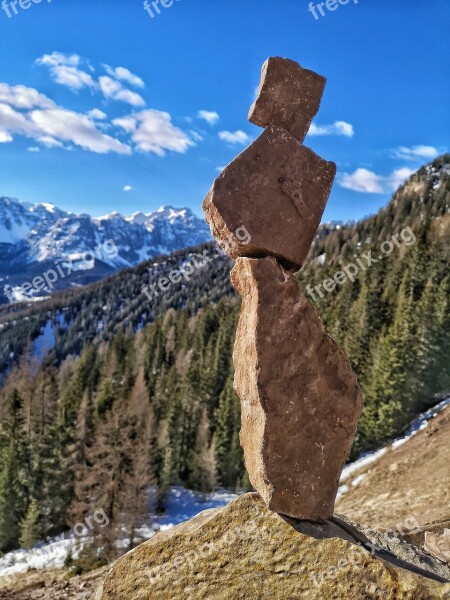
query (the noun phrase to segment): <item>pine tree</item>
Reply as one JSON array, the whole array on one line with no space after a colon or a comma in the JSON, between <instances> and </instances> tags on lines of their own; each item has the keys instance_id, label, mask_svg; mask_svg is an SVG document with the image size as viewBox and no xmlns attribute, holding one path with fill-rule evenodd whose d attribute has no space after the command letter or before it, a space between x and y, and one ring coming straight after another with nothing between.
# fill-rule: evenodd
<instances>
[{"instance_id":1,"label":"pine tree","mask_svg":"<svg viewBox=\"0 0 450 600\"><path fill-rule=\"evenodd\" d=\"M40 539L42 531L39 523L40 515L40 510L37 501L33 498L30 503L27 511L20 523L20 534L19 543L21 548L28 549L33 548Z\"/></svg>"},{"instance_id":2,"label":"pine tree","mask_svg":"<svg viewBox=\"0 0 450 600\"><path fill-rule=\"evenodd\" d=\"M25 431L22 399L15 389L10 400L10 415L2 429L0 439L0 551L7 551L17 547L19 540L19 524L26 514L31 483L30 461L28 437Z\"/></svg>"},{"instance_id":3,"label":"pine tree","mask_svg":"<svg viewBox=\"0 0 450 600\"><path fill-rule=\"evenodd\" d=\"M215 488L217 479L217 468L215 456L215 437L211 436L209 419L208 419L206 408L202 411L202 416L197 431L195 446L190 458L190 462L192 466L192 473L190 478L190 482L193 487L204 493L212 491Z\"/></svg>"}]
</instances>

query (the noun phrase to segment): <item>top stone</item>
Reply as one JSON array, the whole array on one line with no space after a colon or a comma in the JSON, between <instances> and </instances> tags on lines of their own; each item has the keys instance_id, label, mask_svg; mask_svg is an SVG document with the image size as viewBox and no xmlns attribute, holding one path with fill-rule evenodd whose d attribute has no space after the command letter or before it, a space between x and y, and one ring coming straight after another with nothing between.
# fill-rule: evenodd
<instances>
[{"instance_id":1,"label":"top stone","mask_svg":"<svg viewBox=\"0 0 450 600\"><path fill-rule=\"evenodd\" d=\"M283 128L302 143L319 108L326 82L326 78L302 67L296 62L289 59L277 57L271 57L263 64L261 81L255 102L250 109L249 121L256 125L263 127L270 125L276 125Z\"/></svg>"}]
</instances>

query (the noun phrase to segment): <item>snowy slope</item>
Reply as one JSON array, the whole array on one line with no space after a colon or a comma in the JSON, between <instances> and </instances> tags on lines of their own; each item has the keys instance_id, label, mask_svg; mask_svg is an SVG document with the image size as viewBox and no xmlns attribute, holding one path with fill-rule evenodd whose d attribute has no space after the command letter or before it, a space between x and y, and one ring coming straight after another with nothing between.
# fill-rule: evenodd
<instances>
[{"instance_id":1,"label":"snowy slope","mask_svg":"<svg viewBox=\"0 0 450 600\"><path fill-rule=\"evenodd\" d=\"M39 544L31 550L18 550L7 554L0 558L0 577L21 573L31 569L39 569L60 568L64 567L64 561L70 551L75 559L78 555L79 547L83 544L84 538L77 537L72 530L66 534ZM222 490L210 494L204 495L179 487L174 487L169 490L167 502L167 510L164 515L157 517L152 517L147 525L141 529L140 534L143 539L149 539L159 531L168 529L186 520L207 509L223 507L239 495ZM151 495L154 490L149 490ZM120 539L118 544L120 548Z\"/></svg>"},{"instance_id":2,"label":"snowy slope","mask_svg":"<svg viewBox=\"0 0 450 600\"><path fill-rule=\"evenodd\" d=\"M33 205L10 198L0 197L0 288L6 285L19 286L53 267L58 262L72 260L80 269L91 273L85 273L85 279L77 282L83 283L100 278L124 268L130 267L161 254L167 254L192 246L198 245L211 240L210 232L206 223L187 208L176 209L168 205L148 214L138 213L128 217L115 212L97 219L83 213L79 215L65 212L50 204ZM74 282L63 281L63 287Z\"/></svg>"}]
</instances>

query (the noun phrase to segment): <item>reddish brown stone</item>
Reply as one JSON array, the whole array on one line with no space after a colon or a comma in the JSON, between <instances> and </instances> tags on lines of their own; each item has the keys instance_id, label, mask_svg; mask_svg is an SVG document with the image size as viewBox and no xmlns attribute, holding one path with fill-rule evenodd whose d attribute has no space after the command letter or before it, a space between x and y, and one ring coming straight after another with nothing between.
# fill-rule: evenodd
<instances>
[{"instance_id":1,"label":"reddish brown stone","mask_svg":"<svg viewBox=\"0 0 450 600\"><path fill-rule=\"evenodd\" d=\"M296 62L286 58L271 57L263 65L260 85L255 102L250 109L249 118L250 122L262 127L274 124L284 128L291 134L302 143L319 108L326 83L325 77L303 68Z\"/></svg>"},{"instance_id":2,"label":"reddish brown stone","mask_svg":"<svg viewBox=\"0 0 450 600\"><path fill-rule=\"evenodd\" d=\"M331 190L336 171L336 165L321 158L310 149L299 144L285 129L271 125L220 174L203 203L205 214L213 235L225 251L234 259L240 256L257 257L272 255L279 259L287 269L299 270L306 258L318 227ZM241 232L244 227L249 236L236 235L236 231Z\"/></svg>"},{"instance_id":3,"label":"reddish brown stone","mask_svg":"<svg viewBox=\"0 0 450 600\"><path fill-rule=\"evenodd\" d=\"M317 313L301 292L294 276L283 269L273 257L261 259L239 258L232 272L232 283L243 298L234 352L235 388L241 399L242 409L241 443L250 480L271 510L299 519L321 521L332 517L341 471L350 452L362 406L362 394L350 364L344 353L326 333Z\"/></svg>"}]
</instances>

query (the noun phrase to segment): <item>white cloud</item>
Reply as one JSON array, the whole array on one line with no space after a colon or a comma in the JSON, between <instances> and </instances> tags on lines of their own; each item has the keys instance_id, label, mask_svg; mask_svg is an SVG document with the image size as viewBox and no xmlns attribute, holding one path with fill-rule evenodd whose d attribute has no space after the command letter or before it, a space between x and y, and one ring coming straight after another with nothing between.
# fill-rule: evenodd
<instances>
[{"instance_id":1,"label":"white cloud","mask_svg":"<svg viewBox=\"0 0 450 600\"><path fill-rule=\"evenodd\" d=\"M190 146L195 146L195 142L184 132L173 125L170 114L156 110L149 109L126 117L114 120L113 124L123 129L131 134L131 139L135 143L137 151L148 153L154 153L160 156L164 156L167 150L179 153L185 153Z\"/></svg>"},{"instance_id":2,"label":"white cloud","mask_svg":"<svg viewBox=\"0 0 450 600\"><path fill-rule=\"evenodd\" d=\"M130 185L126 185L123 187L123 191L128 192L132 191L133 189L134 188Z\"/></svg>"},{"instance_id":3,"label":"white cloud","mask_svg":"<svg viewBox=\"0 0 450 600\"><path fill-rule=\"evenodd\" d=\"M13 141L13 137L8 133L5 131L0 130L0 143L8 143Z\"/></svg>"},{"instance_id":4,"label":"white cloud","mask_svg":"<svg viewBox=\"0 0 450 600\"><path fill-rule=\"evenodd\" d=\"M192 139L196 141L203 141L203 136L198 133L198 132L194 130L190 130L189 133Z\"/></svg>"},{"instance_id":5,"label":"white cloud","mask_svg":"<svg viewBox=\"0 0 450 600\"><path fill-rule=\"evenodd\" d=\"M224 166L218 166L217 168L216 166L216 171L220 173L227 167Z\"/></svg>"},{"instance_id":6,"label":"white cloud","mask_svg":"<svg viewBox=\"0 0 450 600\"><path fill-rule=\"evenodd\" d=\"M113 120L113 124L118 127L119 127L128 133L132 132L136 129L137 125L137 121L135 117L132 115L130 115L125 117L117 118Z\"/></svg>"},{"instance_id":7,"label":"white cloud","mask_svg":"<svg viewBox=\"0 0 450 600\"><path fill-rule=\"evenodd\" d=\"M314 123L312 123L309 131L309 135L314 136L322 136L333 135L349 137L350 138L354 136L354 129L352 125L344 121L337 121L333 124L329 125L317 125Z\"/></svg>"},{"instance_id":8,"label":"white cloud","mask_svg":"<svg viewBox=\"0 0 450 600\"><path fill-rule=\"evenodd\" d=\"M397 190L399 186L403 184L415 171L405 167L393 171L389 176L378 175L374 172L363 168L358 168L352 173L344 173L339 177L338 182L341 187L354 191L375 194L382 194Z\"/></svg>"},{"instance_id":9,"label":"white cloud","mask_svg":"<svg viewBox=\"0 0 450 600\"><path fill-rule=\"evenodd\" d=\"M353 174L344 173L340 179L339 184L344 188L359 192L374 193L384 193L383 184L382 186L383 179L382 177L373 172L363 168L358 168Z\"/></svg>"},{"instance_id":10,"label":"white cloud","mask_svg":"<svg viewBox=\"0 0 450 600\"><path fill-rule=\"evenodd\" d=\"M27 150L29 152L35 153L40 152L40 148L38 147L28 147Z\"/></svg>"},{"instance_id":11,"label":"white cloud","mask_svg":"<svg viewBox=\"0 0 450 600\"><path fill-rule=\"evenodd\" d=\"M53 53L44 55L36 60L37 64L48 67L53 78L59 84L64 85L74 90L79 90L85 87L100 91L106 98L122 101L136 107L145 105L144 99L137 93L125 88L119 80L125 81L140 88L144 87L144 82L140 78L124 67L118 67L114 69L106 64L105 67L110 76L101 76L97 83L88 71L81 69L80 65L89 63L76 54L68 55L58 52ZM92 72L94 70L87 65Z\"/></svg>"},{"instance_id":12,"label":"white cloud","mask_svg":"<svg viewBox=\"0 0 450 600\"><path fill-rule=\"evenodd\" d=\"M388 185L391 191L396 191L415 171L405 167L393 171L387 180Z\"/></svg>"},{"instance_id":13,"label":"white cloud","mask_svg":"<svg viewBox=\"0 0 450 600\"><path fill-rule=\"evenodd\" d=\"M0 133L4 140L11 141L10 137L12 133L17 133L27 135L29 134L32 128L31 124L27 120L27 119L23 114L18 112L13 108L3 103L0 103Z\"/></svg>"},{"instance_id":14,"label":"white cloud","mask_svg":"<svg viewBox=\"0 0 450 600\"><path fill-rule=\"evenodd\" d=\"M197 112L197 117L205 121L212 126L218 122L220 118L219 114L215 111L201 110Z\"/></svg>"},{"instance_id":15,"label":"white cloud","mask_svg":"<svg viewBox=\"0 0 450 600\"><path fill-rule=\"evenodd\" d=\"M144 81L139 77L126 68L122 67L113 68L108 65L104 65L106 70L109 75L115 78L126 82L136 87L143 88L145 87Z\"/></svg>"},{"instance_id":16,"label":"white cloud","mask_svg":"<svg viewBox=\"0 0 450 600\"><path fill-rule=\"evenodd\" d=\"M33 123L45 134L57 139L72 143L85 149L97 153L102 153L115 152L121 154L131 154L131 148L118 140L111 137L99 131L89 117L69 110L58 108L57 109L41 110L36 110L30 113L30 117Z\"/></svg>"},{"instance_id":17,"label":"white cloud","mask_svg":"<svg viewBox=\"0 0 450 600\"><path fill-rule=\"evenodd\" d=\"M246 133L241 130L238 130L234 132L226 131L222 131L218 134L220 139L227 142L231 144L240 144L244 145L250 141L250 137Z\"/></svg>"},{"instance_id":18,"label":"white cloud","mask_svg":"<svg viewBox=\"0 0 450 600\"><path fill-rule=\"evenodd\" d=\"M417 146L409 147L401 146L397 148L394 152L394 157L403 159L408 160L423 160L421 159L432 160L440 154L439 150L432 146L419 145Z\"/></svg>"},{"instance_id":19,"label":"white cloud","mask_svg":"<svg viewBox=\"0 0 450 600\"><path fill-rule=\"evenodd\" d=\"M27 87L22 85L12 86L5 83L0 83L0 101L19 109L44 108L49 108L55 106L54 102L43 94L39 93L36 89Z\"/></svg>"},{"instance_id":20,"label":"white cloud","mask_svg":"<svg viewBox=\"0 0 450 600\"><path fill-rule=\"evenodd\" d=\"M0 139L3 143L12 141L14 135L21 135L35 140L49 147L64 147L63 142L71 143L84 149L99 153L114 152L122 154L131 154L131 148L118 140L99 131L92 119L88 116L58 107L51 101L34 89L22 87L18 92L17 88L11 88L6 84L0 84L3 102L0 102ZM18 106L36 107L32 110L21 112L15 108ZM46 108L36 108L37 105ZM7 104L8 99L12 106Z\"/></svg>"},{"instance_id":21,"label":"white cloud","mask_svg":"<svg viewBox=\"0 0 450 600\"><path fill-rule=\"evenodd\" d=\"M102 111L98 109L91 109L87 114L88 117L95 120L104 120L107 118L107 114Z\"/></svg>"},{"instance_id":22,"label":"white cloud","mask_svg":"<svg viewBox=\"0 0 450 600\"><path fill-rule=\"evenodd\" d=\"M108 76L103 76L99 78L99 83L100 89L104 96L111 99L125 102L136 107L145 105L145 101L140 95L135 92L125 89L120 82Z\"/></svg>"},{"instance_id":23,"label":"white cloud","mask_svg":"<svg viewBox=\"0 0 450 600\"><path fill-rule=\"evenodd\" d=\"M79 68L81 61L80 57L75 54L68 56L58 52L44 55L35 62L40 65L48 66L53 79L58 83L66 86L72 89L77 90L86 87L95 88L96 85L91 75L85 71Z\"/></svg>"},{"instance_id":24,"label":"white cloud","mask_svg":"<svg viewBox=\"0 0 450 600\"><path fill-rule=\"evenodd\" d=\"M76 54L69 55L65 55L62 53L56 51L50 54L46 54L37 60L39 64L51 66L57 66L61 64L64 64L72 66L79 66L81 58Z\"/></svg>"}]
</instances>

